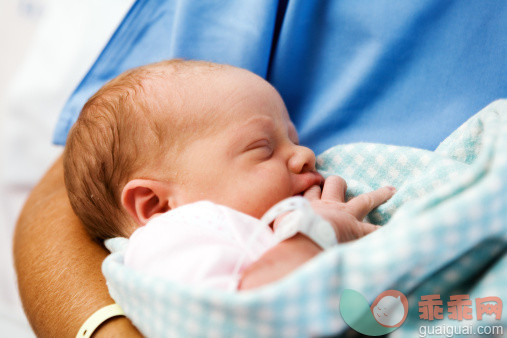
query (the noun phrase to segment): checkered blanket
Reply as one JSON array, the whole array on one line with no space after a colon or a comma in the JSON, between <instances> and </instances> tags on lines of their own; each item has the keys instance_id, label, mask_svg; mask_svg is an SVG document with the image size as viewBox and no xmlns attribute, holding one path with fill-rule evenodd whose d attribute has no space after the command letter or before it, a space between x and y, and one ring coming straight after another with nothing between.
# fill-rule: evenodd
<instances>
[{"instance_id":1,"label":"checkered blanket","mask_svg":"<svg viewBox=\"0 0 507 338\"><path fill-rule=\"evenodd\" d=\"M420 326L506 324L507 319L499 320L487 315L479 322L473 305L473 320L458 321L449 319L445 307L450 296L466 294L471 298L495 296L507 301L507 173L507 100L494 102L463 124L433 151L377 144L355 144L335 146L318 157L318 169L326 176L333 174L342 176L347 182L349 197L389 184L397 187L397 195L369 215L370 221L385 226L360 240L338 246L321 254L282 280L257 290L235 293L195 289L138 273L124 266L122 252L126 239L114 239L106 243L113 253L106 258L102 267L111 295L143 334L150 337L181 336L275 336L295 337L343 333L348 329L339 312L340 295L344 289L353 289L364 295L370 304L383 290L396 289L407 295L410 309L405 323L390 335L417 336ZM444 319L429 321L419 318L421 296L438 294L444 305Z\"/></svg>"}]
</instances>

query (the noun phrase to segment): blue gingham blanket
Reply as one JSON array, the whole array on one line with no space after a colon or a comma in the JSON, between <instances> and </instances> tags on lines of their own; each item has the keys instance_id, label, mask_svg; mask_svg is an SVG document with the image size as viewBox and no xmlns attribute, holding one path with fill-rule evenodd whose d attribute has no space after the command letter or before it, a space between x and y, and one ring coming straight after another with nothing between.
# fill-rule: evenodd
<instances>
[{"instance_id":1,"label":"blue gingham blanket","mask_svg":"<svg viewBox=\"0 0 507 338\"><path fill-rule=\"evenodd\" d=\"M468 294L471 298L495 296L507 301L507 167L507 100L494 102L472 117L440 144L435 151L387 145L362 143L336 146L320 155L317 161L319 170L324 176L341 175L348 183L347 195L351 197L389 184L398 188L395 196L368 216L371 222L385 225L380 229L357 241L340 245L321 254L282 280L256 290L235 293L191 288L133 271L123 265L123 251L128 239L113 239L106 243L112 252L104 261L103 268L111 295L141 332L148 337L199 336L257 336L290 337L344 334L349 328L342 318L339 309L340 296L344 289L353 289L362 294L370 304L383 290L396 289L407 295L409 306L408 316L402 326L390 335L403 337L417 335L422 325L484 325L488 323L505 326L507 319L497 320L491 315L478 322L474 306L472 320L453 321L448 318L445 307L450 295ZM421 296L439 294L444 304L444 319L427 321L419 318Z\"/></svg>"}]
</instances>

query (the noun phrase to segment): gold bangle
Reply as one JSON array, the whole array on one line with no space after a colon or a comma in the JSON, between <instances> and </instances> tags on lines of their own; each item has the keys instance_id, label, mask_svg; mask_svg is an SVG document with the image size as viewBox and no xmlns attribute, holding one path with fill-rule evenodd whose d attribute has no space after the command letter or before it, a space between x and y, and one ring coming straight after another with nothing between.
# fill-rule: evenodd
<instances>
[{"instance_id":1,"label":"gold bangle","mask_svg":"<svg viewBox=\"0 0 507 338\"><path fill-rule=\"evenodd\" d=\"M121 308L118 304L112 304L104 307L100 309L95 312L86 320L77 333L76 338L89 338L100 325L109 319L118 316L125 316L125 314Z\"/></svg>"}]
</instances>

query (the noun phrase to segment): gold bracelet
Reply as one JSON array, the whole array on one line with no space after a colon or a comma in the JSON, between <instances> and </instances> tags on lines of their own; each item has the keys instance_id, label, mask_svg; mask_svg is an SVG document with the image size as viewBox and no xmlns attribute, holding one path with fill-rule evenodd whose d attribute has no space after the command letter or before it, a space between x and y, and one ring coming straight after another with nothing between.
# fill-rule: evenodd
<instances>
[{"instance_id":1,"label":"gold bracelet","mask_svg":"<svg viewBox=\"0 0 507 338\"><path fill-rule=\"evenodd\" d=\"M100 325L109 319L118 316L125 316L125 314L121 308L118 304L112 304L104 307L100 309L95 312L86 320L77 333L76 338L89 338Z\"/></svg>"}]
</instances>

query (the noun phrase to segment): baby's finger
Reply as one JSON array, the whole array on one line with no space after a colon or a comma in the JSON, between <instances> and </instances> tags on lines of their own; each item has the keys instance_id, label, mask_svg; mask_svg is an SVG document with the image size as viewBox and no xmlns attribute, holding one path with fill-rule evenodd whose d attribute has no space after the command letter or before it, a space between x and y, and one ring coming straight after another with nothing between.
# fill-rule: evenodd
<instances>
[{"instance_id":1,"label":"baby's finger","mask_svg":"<svg viewBox=\"0 0 507 338\"><path fill-rule=\"evenodd\" d=\"M344 203L345 201L345 194L347 189L347 185L345 180L339 176L329 176L325 181L323 186L322 195L322 199L336 201Z\"/></svg>"},{"instance_id":2,"label":"baby's finger","mask_svg":"<svg viewBox=\"0 0 507 338\"><path fill-rule=\"evenodd\" d=\"M354 198L347 203L347 206L350 211L358 220L362 221L367 214L377 207L384 203L392 197L396 191L394 187L387 186L378 189L374 191L360 195Z\"/></svg>"},{"instance_id":3,"label":"baby's finger","mask_svg":"<svg viewBox=\"0 0 507 338\"><path fill-rule=\"evenodd\" d=\"M361 227L362 236L364 236L372 232L381 228L381 226L376 225L364 222L361 222L359 225L360 229Z\"/></svg>"},{"instance_id":4,"label":"baby's finger","mask_svg":"<svg viewBox=\"0 0 507 338\"><path fill-rule=\"evenodd\" d=\"M353 231L345 231L339 232L337 236L338 240L339 243L343 243L358 239L380 228L380 226L379 226L364 222L357 222L354 226L354 227Z\"/></svg>"},{"instance_id":5,"label":"baby's finger","mask_svg":"<svg viewBox=\"0 0 507 338\"><path fill-rule=\"evenodd\" d=\"M320 200L321 198L321 190L320 186L316 185L314 185L304 192L303 196L310 201L316 200Z\"/></svg>"}]
</instances>

